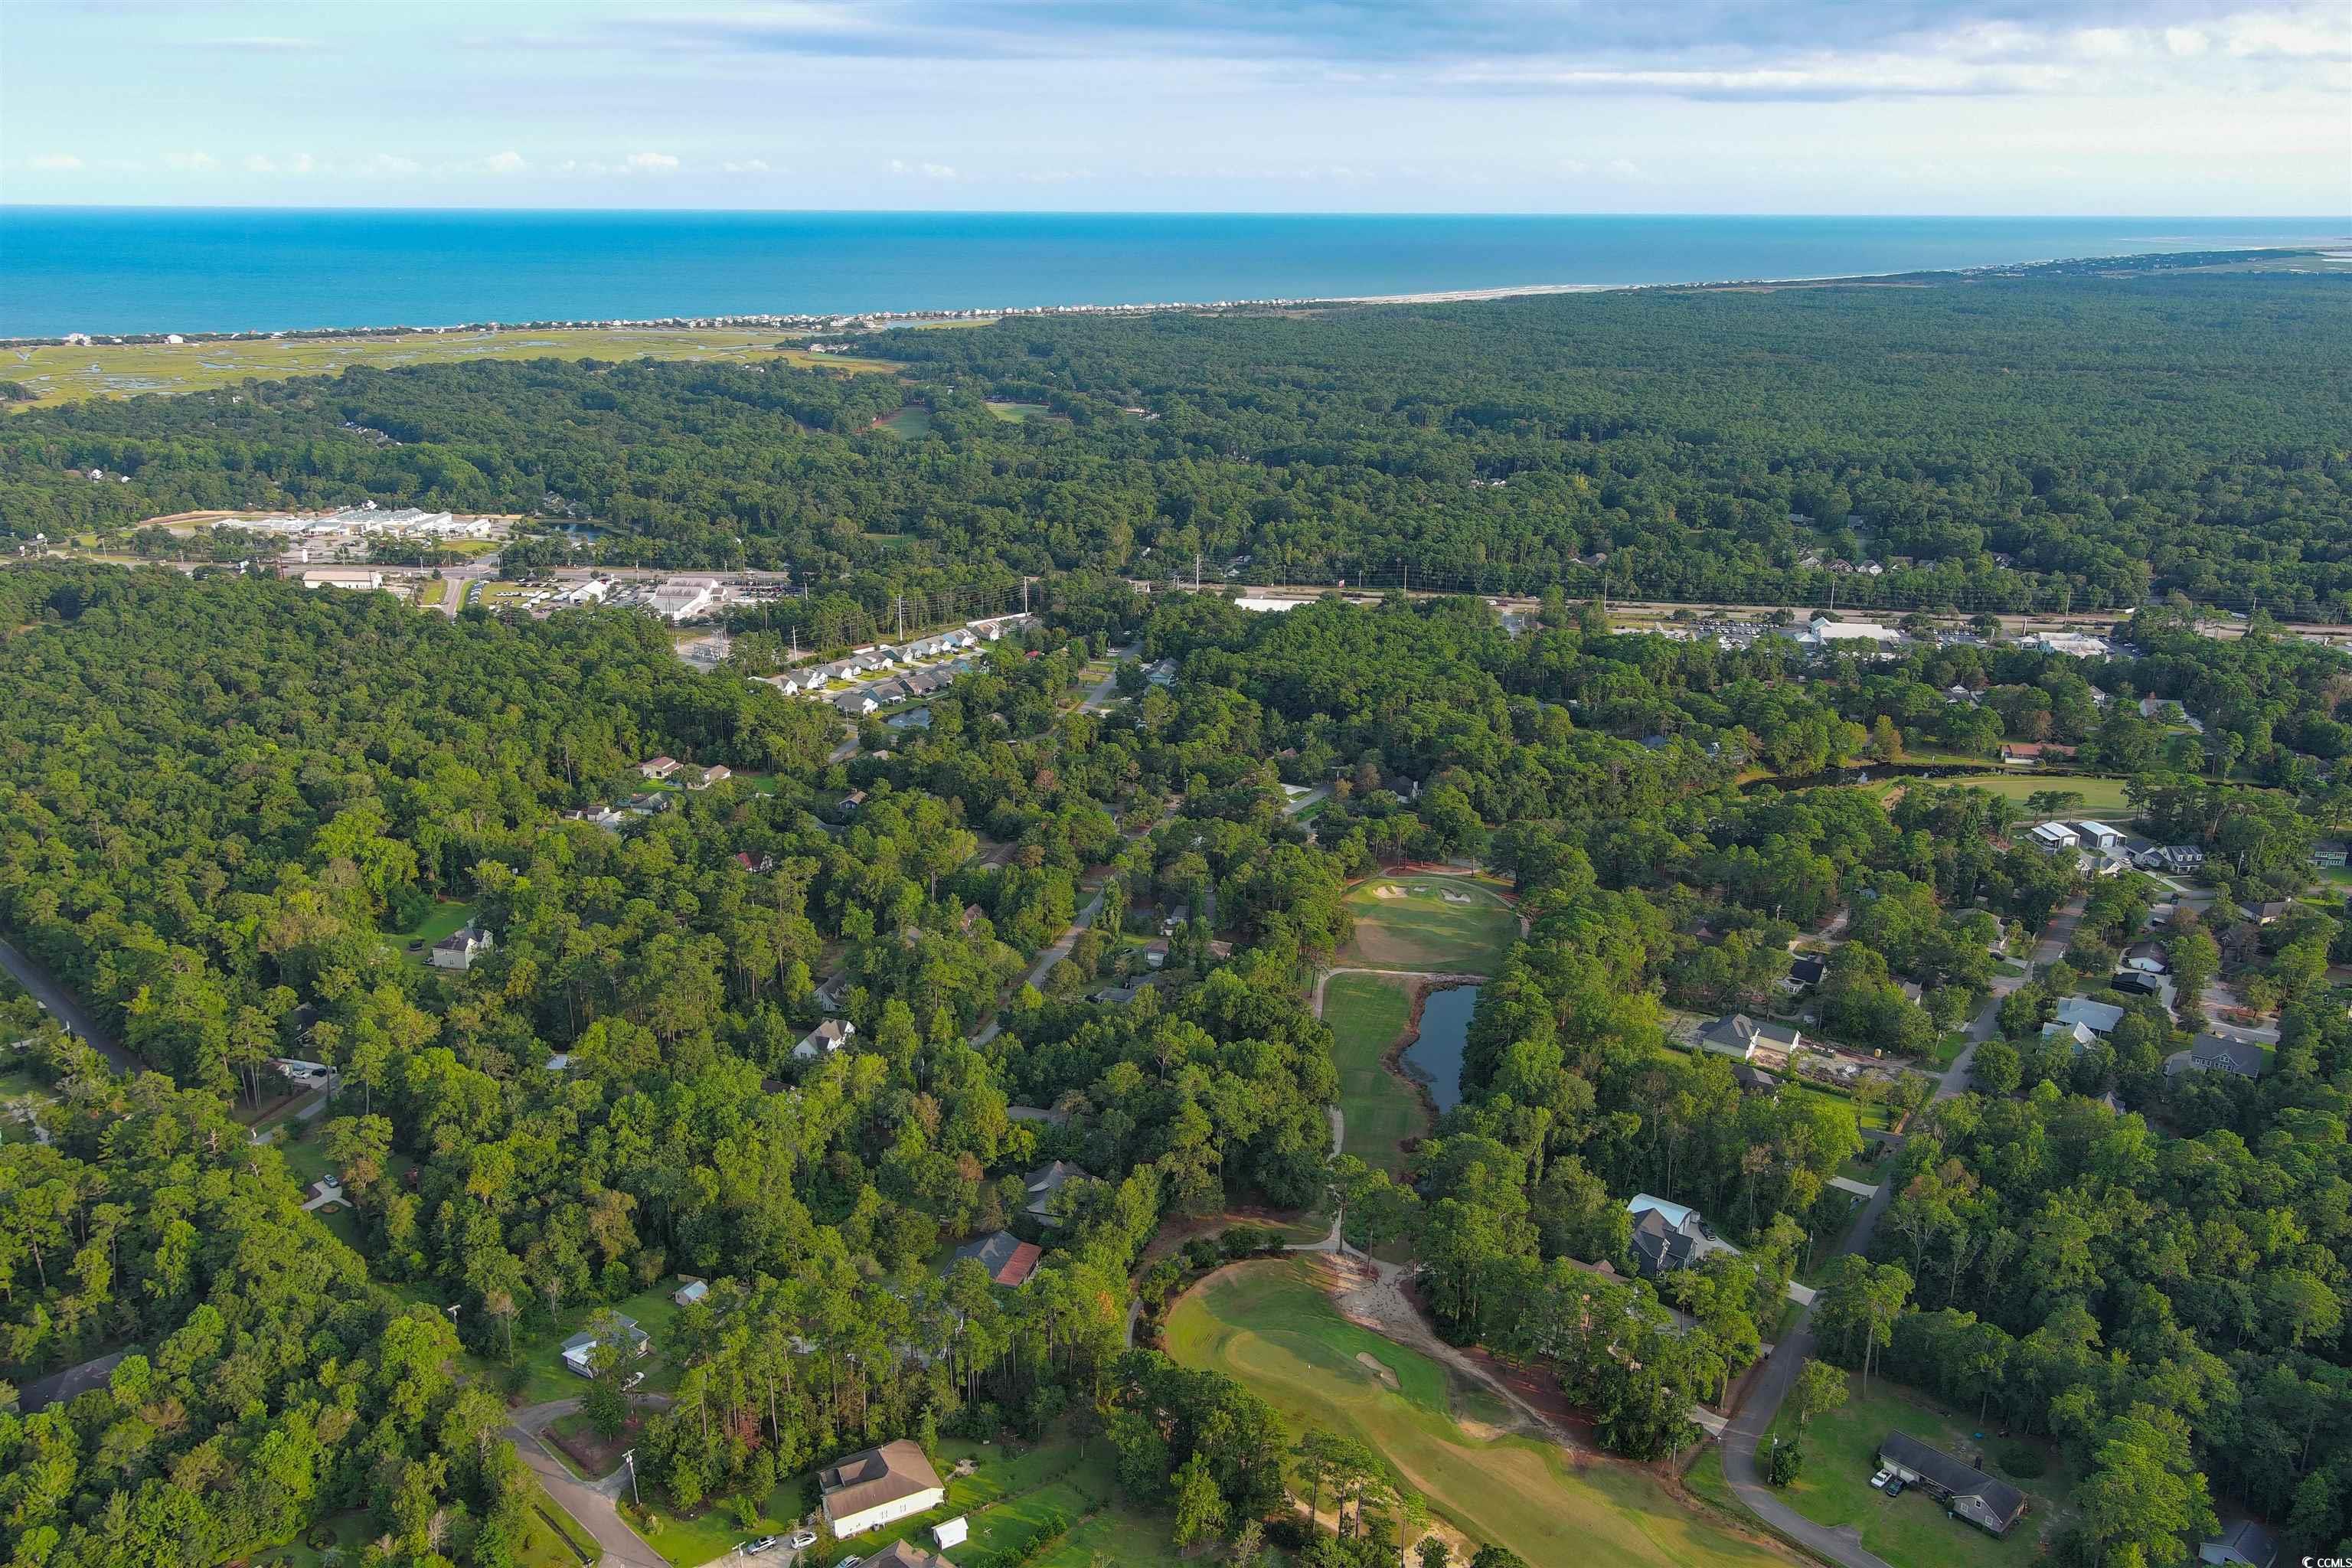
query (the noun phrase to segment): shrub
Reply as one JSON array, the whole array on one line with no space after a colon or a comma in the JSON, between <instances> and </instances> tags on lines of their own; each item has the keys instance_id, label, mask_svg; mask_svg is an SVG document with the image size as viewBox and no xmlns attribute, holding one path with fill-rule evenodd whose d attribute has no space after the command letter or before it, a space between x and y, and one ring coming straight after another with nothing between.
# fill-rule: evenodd
<instances>
[{"instance_id":1,"label":"shrub","mask_svg":"<svg viewBox=\"0 0 2352 1568\"><path fill-rule=\"evenodd\" d=\"M1802 1450L1794 1443L1782 1443L1771 1449L1767 1479L1775 1487L1787 1487L1796 1479L1802 1464Z\"/></svg>"},{"instance_id":2,"label":"shrub","mask_svg":"<svg viewBox=\"0 0 2352 1568\"><path fill-rule=\"evenodd\" d=\"M2040 1479L2048 1472L2048 1457L2034 1445L2017 1440L2009 1440L1997 1445L1992 1457L1997 1468L2011 1477L2028 1479Z\"/></svg>"}]
</instances>

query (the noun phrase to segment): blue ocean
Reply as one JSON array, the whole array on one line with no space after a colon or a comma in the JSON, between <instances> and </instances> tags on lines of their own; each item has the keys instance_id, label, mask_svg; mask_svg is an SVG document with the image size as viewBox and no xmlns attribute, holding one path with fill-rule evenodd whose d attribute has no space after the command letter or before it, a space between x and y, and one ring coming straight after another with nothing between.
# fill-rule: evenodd
<instances>
[{"instance_id":1,"label":"blue ocean","mask_svg":"<svg viewBox=\"0 0 2352 1568\"><path fill-rule=\"evenodd\" d=\"M1855 275L2160 251L2310 244L2352 233L2352 219L1144 215L39 208L0 206L0 337L93 332L268 330L763 312L820 313L1406 294L1543 285L1652 284Z\"/></svg>"}]
</instances>

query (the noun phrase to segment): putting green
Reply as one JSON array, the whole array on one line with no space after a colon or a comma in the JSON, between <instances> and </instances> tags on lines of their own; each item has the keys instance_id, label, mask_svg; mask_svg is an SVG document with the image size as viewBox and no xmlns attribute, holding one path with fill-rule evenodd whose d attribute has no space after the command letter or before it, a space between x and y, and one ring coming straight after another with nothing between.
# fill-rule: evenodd
<instances>
[{"instance_id":1,"label":"putting green","mask_svg":"<svg viewBox=\"0 0 2352 1568\"><path fill-rule=\"evenodd\" d=\"M1270 1401L1293 1432L1315 1426L1367 1443L1427 1499L1432 1510L1473 1540L1507 1545L1534 1568L1591 1568L1596 1564L1690 1568L1754 1568L1784 1561L1762 1544L1743 1538L1691 1510L1651 1475L1634 1467L1573 1457L1554 1444L1496 1430L1509 1418L1502 1402L1481 1387L1459 1385L1441 1364L1343 1319L1313 1280L1310 1262L1290 1260L1247 1263L1218 1273L1177 1303L1167 1319L1168 1352L1182 1364L1223 1370Z\"/></svg>"},{"instance_id":2,"label":"putting green","mask_svg":"<svg viewBox=\"0 0 2352 1568\"><path fill-rule=\"evenodd\" d=\"M1409 876L1373 879L1350 890L1345 900L1356 923L1349 951L1338 960L1338 965L1448 973L1496 973L1518 933L1517 917L1497 891L1467 877Z\"/></svg>"}]
</instances>

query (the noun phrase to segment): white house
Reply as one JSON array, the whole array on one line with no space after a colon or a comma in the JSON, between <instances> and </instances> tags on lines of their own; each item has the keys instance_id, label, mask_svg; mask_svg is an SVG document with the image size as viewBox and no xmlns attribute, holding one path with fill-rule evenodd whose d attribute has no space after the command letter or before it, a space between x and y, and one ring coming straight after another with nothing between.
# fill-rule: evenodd
<instances>
[{"instance_id":1,"label":"white house","mask_svg":"<svg viewBox=\"0 0 2352 1568\"><path fill-rule=\"evenodd\" d=\"M813 1060L840 1049L857 1032L855 1024L843 1019L828 1019L816 1026L793 1047L793 1055L795 1059Z\"/></svg>"},{"instance_id":2,"label":"white house","mask_svg":"<svg viewBox=\"0 0 2352 1568\"><path fill-rule=\"evenodd\" d=\"M938 1508L945 1500L945 1488L920 1447L911 1441L901 1439L851 1455L818 1473L824 1516L835 1539L846 1539Z\"/></svg>"},{"instance_id":3,"label":"white house","mask_svg":"<svg viewBox=\"0 0 2352 1568\"><path fill-rule=\"evenodd\" d=\"M494 948L494 939L488 931L468 925L436 942L431 951L430 961L434 966L463 972L467 970L478 956Z\"/></svg>"},{"instance_id":4,"label":"white house","mask_svg":"<svg viewBox=\"0 0 2352 1568\"><path fill-rule=\"evenodd\" d=\"M636 767L643 777L653 781L667 780L679 771L681 764L674 758L662 754L640 763Z\"/></svg>"}]
</instances>

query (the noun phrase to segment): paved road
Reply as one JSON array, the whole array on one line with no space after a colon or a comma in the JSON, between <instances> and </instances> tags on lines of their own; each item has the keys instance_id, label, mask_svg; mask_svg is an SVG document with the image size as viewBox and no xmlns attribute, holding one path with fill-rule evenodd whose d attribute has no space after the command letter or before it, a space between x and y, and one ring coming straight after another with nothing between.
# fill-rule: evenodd
<instances>
[{"instance_id":1,"label":"paved road","mask_svg":"<svg viewBox=\"0 0 2352 1568\"><path fill-rule=\"evenodd\" d=\"M0 969L5 969L36 1001L75 1035L88 1042L119 1071L131 1074L143 1069L142 1064L114 1039L65 987L30 957L5 942L0 940Z\"/></svg>"},{"instance_id":2,"label":"paved road","mask_svg":"<svg viewBox=\"0 0 2352 1568\"><path fill-rule=\"evenodd\" d=\"M1080 931L1091 926L1101 911L1108 889L1098 892L1077 914L1072 924L1055 942L1041 952L1036 962L1024 979L1026 984L1042 988L1044 978L1055 964L1068 957ZM1000 1032L1000 1023L992 1016L968 1042L975 1047L986 1045Z\"/></svg>"},{"instance_id":3,"label":"paved road","mask_svg":"<svg viewBox=\"0 0 2352 1568\"><path fill-rule=\"evenodd\" d=\"M1885 1561L1862 1548L1854 1527L1828 1528L1799 1515L1762 1481L1757 1450L1805 1360L1814 1352L1810 1304L1790 1333L1783 1337L1724 1437L1722 1461L1727 1480L1742 1503L1776 1530L1841 1568L1890 1568ZM1991 984L1993 994L1970 1027L1968 1044L1938 1080L1934 1098L1939 1101L1967 1091L1975 1047L1996 1032L2000 1001L2024 983L2024 976L2000 975ZM2063 953L2084 908L2078 899L2063 907L2045 927L2032 959L2036 965L2053 963ZM1864 1252L1894 1194L1892 1182L1882 1182L1838 1250L1838 1255Z\"/></svg>"},{"instance_id":4,"label":"paved road","mask_svg":"<svg viewBox=\"0 0 2352 1568\"><path fill-rule=\"evenodd\" d=\"M670 1568L666 1560L628 1526L618 1512L616 1500L629 1484L626 1466L593 1484L581 1480L538 1438L537 1432L553 1420L577 1410L582 1401L572 1398L523 1408L513 1412L507 1435L551 1497L593 1536L602 1551L601 1563L617 1568Z\"/></svg>"},{"instance_id":5,"label":"paved road","mask_svg":"<svg viewBox=\"0 0 2352 1568\"><path fill-rule=\"evenodd\" d=\"M1939 1079L1932 1097L1936 1101L1954 1098L1969 1089L1973 1059L1978 1045L1995 1036L2000 1005L2025 983L2027 975L1997 974L1990 985L1990 995L1969 1031L1969 1042ZM2029 962L2033 968L2055 963L2066 951L2074 930L2084 910L2084 901L2079 898L2062 907L2045 926Z\"/></svg>"},{"instance_id":6,"label":"paved road","mask_svg":"<svg viewBox=\"0 0 2352 1568\"><path fill-rule=\"evenodd\" d=\"M1109 656L1112 663L1112 672L1095 687L1080 704L1081 710L1098 712L1108 710L1116 695L1117 667L1121 661L1140 657L1142 645L1139 641L1125 648L1116 650Z\"/></svg>"}]
</instances>

